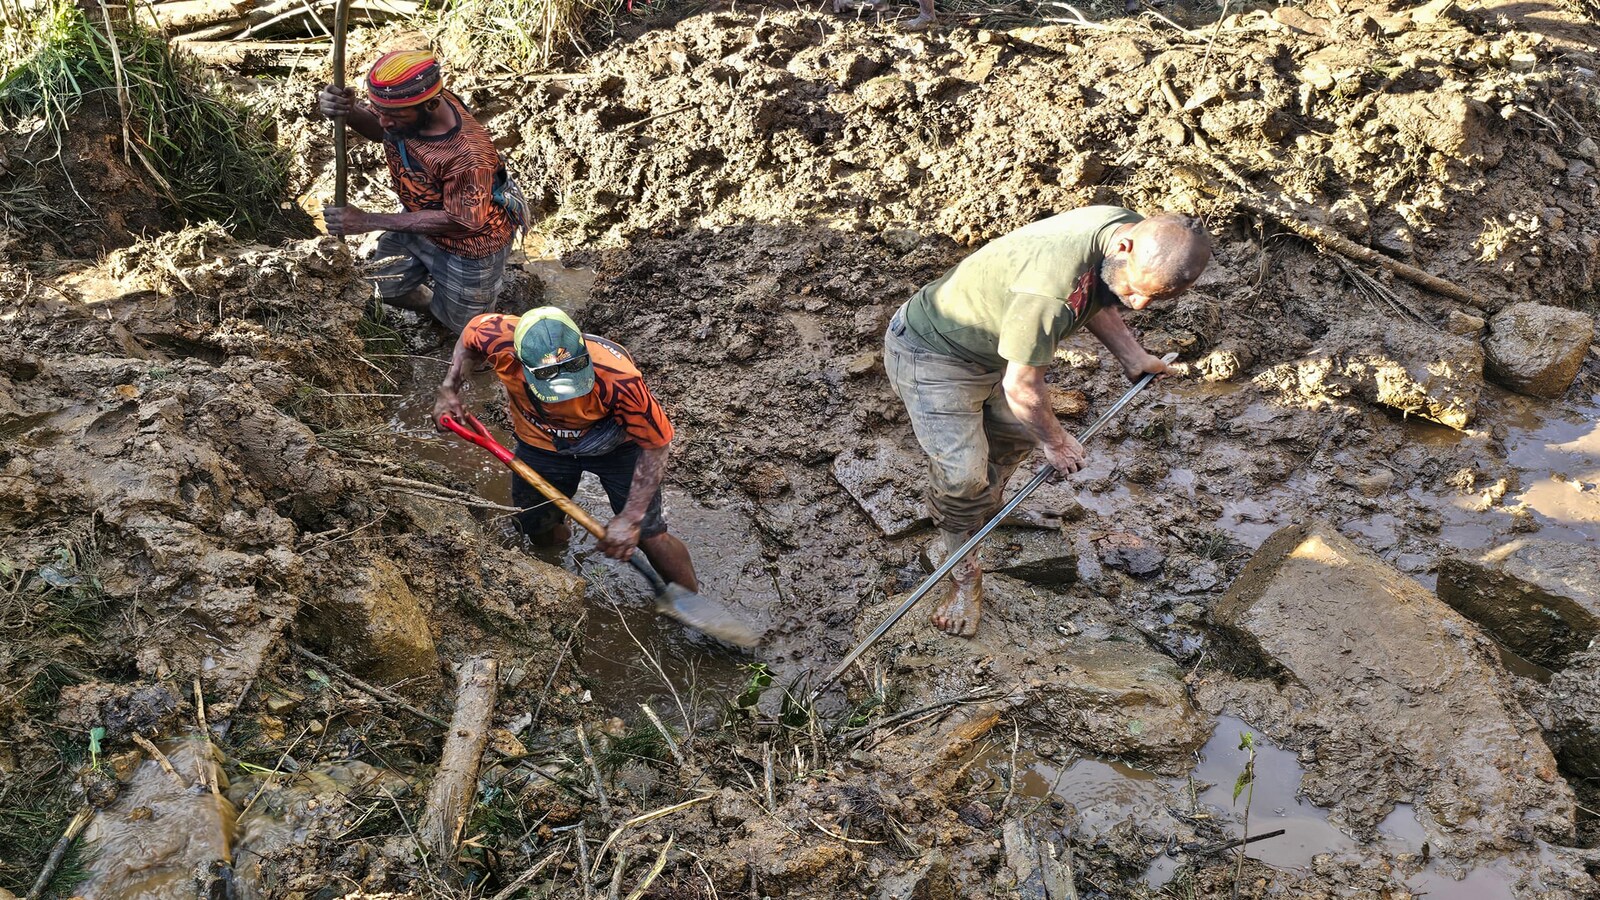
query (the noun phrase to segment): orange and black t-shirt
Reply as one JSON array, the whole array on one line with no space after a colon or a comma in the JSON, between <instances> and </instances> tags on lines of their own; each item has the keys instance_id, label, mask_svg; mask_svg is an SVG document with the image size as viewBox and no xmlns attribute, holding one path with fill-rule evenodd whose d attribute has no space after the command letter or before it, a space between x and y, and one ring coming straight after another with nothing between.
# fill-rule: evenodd
<instances>
[{"instance_id":1,"label":"orange and black t-shirt","mask_svg":"<svg viewBox=\"0 0 1600 900\"><path fill-rule=\"evenodd\" d=\"M462 334L465 346L488 357L508 396L515 433L522 442L544 450L557 450L552 434L568 442L577 441L591 428L611 418L621 423L631 441L646 450L666 446L674 437L674 429L656 398L651 394L627 349L611 341L590 334L584 337L596 376L595 389L585 396L557 403L540 403L528 389L523 364L515 353L513 335L520 317L486 313L471 320Z\"/></svg>"},{"instance_id":2,"label":"orange and black t-shirt","mask_svg":"<svg viewBox=\"0 0 1600 900\"><path fill-rule=\"evenodd\" d=\"M459 229L429 237L449 253L470 258L482 258L500 251L509 243L516 228L506 210L494 202L493 193L496 176L504 167L487 131L477 122L453 94L442 93L443 105L459 116L459 124L443 135L397 139L387 135L382 145L398 196L407 211L444 210Z\"/></svg>"}]
</instances>

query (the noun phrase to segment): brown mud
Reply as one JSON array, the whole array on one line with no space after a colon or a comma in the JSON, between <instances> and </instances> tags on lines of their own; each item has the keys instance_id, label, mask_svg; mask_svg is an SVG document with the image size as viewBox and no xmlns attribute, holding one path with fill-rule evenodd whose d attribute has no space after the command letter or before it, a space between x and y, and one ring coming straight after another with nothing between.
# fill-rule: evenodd
<instances>
[{"instance_id":1,"label":"brown mud","mask_svg":"<svg viewBox=\"0 0 1600 900\"><path fill-rule=\"evenodd\" d=\"M566 77L469 89L545 217L516 263L503 309L553 302L633 350L679 428L666 505L714 594L767 628L767 646L746 658L654 618L641 585L583 541L543 559L504 535L507 474L482 452L434 432L426 419L449 351L440 333L405 316L368 312L359 241L243 246L212 225L147 238L101 260L11 259L0 266L0 524L1 810L39 809L24 851L0 863L0 886L24 892L71 812L89 803L95 863L64 872L53 892L132 871L119 847L146 830L229 833L149 861L169 897L225 888L241 895L492 895L543 860L538 896L582 897L649 884L647 896L1048 896L1062 870L1083 897L1591 897L1600 892L1593 652L1510 672L1480 625L1440 614L1388 660L1410 674L1441 653L1469 656L1520 755L1453 760L1445 738L1421 748L1438 766L1403 766L1387 739L1417 735L1408 706L1341 708L1323 680L1246 623L1262 654L1215 616L1255 549L1281 528L1321 518L1427 603L1442 559L1526 536L1600 548L1600 370L1593 349L1562 399L1535 401L1484 380L1481 342L1494 310L1527 299L1592 311L1600 261L1599 104L1592 27L1561 9L1316 4L1228 15L1172 9L1187 31L1149 15L1110 26L943 27L916 35L815 11L755 7L695 12L594 53ZM1096 439L1086 471L1029 501L1062 527L1006 530L986 550L993 602L979 638L962 642L911 615L812 711L792 702L930 569L918 498L922 465L877 356L894 305L981 242L1050 212L1094 201L1202 213L1219 239L1216 261L1190 296L1132 319L1153 352L1179 351L1199 376L1164 382ZM455 867L420 856L410 840L443 731L296 650L297 645L448 720L454 661L494 652L503 674L492 745ZM1443 299L1292 238L1260 210L1288 206L1310 223L1465 286L1482 308ZM1080 428L1126 388L1114 359L1084 335L1063 347L1054 377L1067 427ZM312 209L330 171L304 102L283 100L280 134L300 151L299 204ZM219 758L217 792L176 799L133 735L158 741L176 764ZM1207 852L1244 832L1241 731L1260 736L1247 831L1286 830L1249 848L1239 881L1230 852ZM1523 819L1476 813L1459 784L1514 782ZM352 195L372 209L390 202L369 147ZM469 401L505 435L490 379L475 378ZM395 35L352 41L357 65ZM581 724L599 756L591 769L573 732ZM216 758L178 740L208 733Z\"/></svg>"}]
</instances>

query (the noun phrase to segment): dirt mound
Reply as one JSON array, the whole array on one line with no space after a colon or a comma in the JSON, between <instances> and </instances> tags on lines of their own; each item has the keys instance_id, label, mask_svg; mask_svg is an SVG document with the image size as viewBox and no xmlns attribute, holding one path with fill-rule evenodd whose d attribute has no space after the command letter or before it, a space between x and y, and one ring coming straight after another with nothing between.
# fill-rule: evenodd
<instances>
[{"instance_id":1,"label":"dirt mound","mask_svg":"<svg viewBox=\"0 0 1600 900\"><path fill-rule=\"evenodd\" d=\"M868 230L912 228L971 245L1049 212L1098 201L1202 212L1226 221L1236 208L1285 203L1304 218L1456 281L1494 301L1534 298L1574 302L1594 288L1600 228L1592 208L1594 148L1580 123L1594 120L1599 96L1591 79L1571 78L1573 62L1524 33L1472 18L1472 28L1370 24L1389 10L1311 7L1316 33L1282 27L1258 14L1186 36L1165 28L1123 28L1107 33L1064 26L897 36L809 13L706 14L589 58L586 79L539 84L510 114L523 140L515 153L568 245L621 241L657 229L818 220Z\"/></svg>"}]
</instances>

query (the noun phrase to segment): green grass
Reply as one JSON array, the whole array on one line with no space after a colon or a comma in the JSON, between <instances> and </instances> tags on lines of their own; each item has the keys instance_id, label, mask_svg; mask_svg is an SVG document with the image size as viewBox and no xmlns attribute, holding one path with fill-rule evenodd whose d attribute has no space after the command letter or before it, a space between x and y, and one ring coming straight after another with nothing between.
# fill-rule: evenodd
<instances>
[{"instance_id":1,"label":"green grass","mask_svg":"<svg viewBox=\"0 0 1600 900\"><path fill-rule=\"evenodd\" d=\"M177 215L190 222L217 220L248 234L262 230L277 218L287 183L287 160L270 139L269 124L248 114L241 106L205 85L195 67L174 55L161 38L124 21L108 34L104 20L89 17L70 2L59 1L23 26L8 28L0 49L0 115L41 119L58 156L76 115L86 102L95 102L115 120L126 114L129 163L167 197ZM7 216L21 221L49 218L34 196L20 209L10 197L0 202ZM64 182L51 193L69 203L76 192Z\"/></svg>"},{"instance_id":2,"label":"green grass","mask_svg":"<svg viewBox=\"0 0 1600 900\"><path fill-rule=\"evenodd\" d=\"M454 0L439 15L437 30L440 45L453 62L487 74L518 74L547 69L556 61L590 49L585 35L591 28L615 15L624 4L615 0Z\"/></svg>"}]
</instances>

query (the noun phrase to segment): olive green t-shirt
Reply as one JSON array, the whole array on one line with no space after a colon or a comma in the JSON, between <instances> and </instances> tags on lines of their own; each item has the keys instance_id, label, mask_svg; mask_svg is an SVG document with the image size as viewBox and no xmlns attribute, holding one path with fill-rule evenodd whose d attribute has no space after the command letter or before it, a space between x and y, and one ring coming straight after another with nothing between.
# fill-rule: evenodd
<instances>
[{"instance_id":1,"label":"olive green t-shirt","mask_svg":"<svg viewBox=\"0 0 1600 900\"><path fill-rule=\"evenodd\" d=\"M1118 226L1143 221L1140 215L1122 207L1092 205L1029 224L988 243L912 296L904 312L907 332L928 349L994 369L1003 369L1008 361L1031 366L1047 366L1058 343L1115 300L1098 272Z\"/></svg>"}]
</instances>

